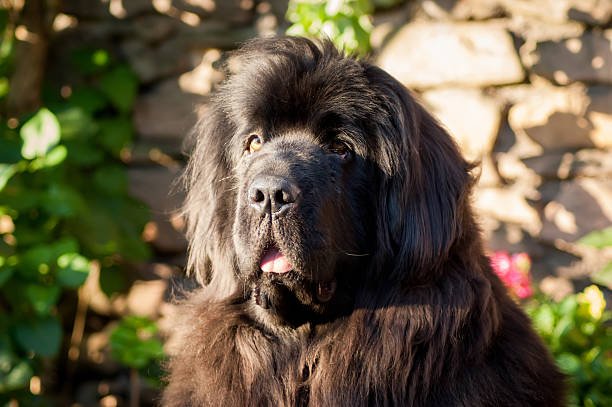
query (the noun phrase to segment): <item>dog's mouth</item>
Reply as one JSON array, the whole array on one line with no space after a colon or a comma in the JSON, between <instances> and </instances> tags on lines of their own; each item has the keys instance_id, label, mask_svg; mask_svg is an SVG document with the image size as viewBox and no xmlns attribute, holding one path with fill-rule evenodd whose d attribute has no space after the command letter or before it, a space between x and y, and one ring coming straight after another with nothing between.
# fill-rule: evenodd
<instances>
[{"instance_id":1,"label":"dog's mouth","mask_svg":"<svg viewBox=\"0 0 612 407\"><path fill-rule=\"evenodd\" d=\"M273 308L285 314L290 314L292 308L299 308L298 304L307 299L303 297L294 298L296 287L304 287L321 304L330 301L336 290L336 282L334 278L329 281L317 281L311 282L305 280L292 261L275 242L263 249L259 262L259 267L262 276L268 277L254 283L253 294L256 304L266 309Z\"/></svg>"},{"instance_id":2,"label":"dog's mouth","mask_svg":"<svg viewBox=\"0 0 612 407\"><path fill-rule=\"evenodd\" d=\"M259 266L264 273L285 274L293 270L293 266L289 259L282 252L276 245L274 245L264 250Z\"/></svg>"}]
</instances>

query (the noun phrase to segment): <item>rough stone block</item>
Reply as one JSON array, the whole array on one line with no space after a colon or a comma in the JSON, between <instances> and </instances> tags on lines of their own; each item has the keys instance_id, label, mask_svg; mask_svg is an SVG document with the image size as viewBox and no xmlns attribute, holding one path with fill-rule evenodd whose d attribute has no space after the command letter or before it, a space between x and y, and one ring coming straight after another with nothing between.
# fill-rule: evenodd
<instances>
[{"instance_id":1,"label":"rough stone block","mask_svg":"<svg viewBox=\"0 0 612 407\"><path fill-rule=\"evenodd\" d=\"M452 88L446 89L431 90L424 93L422 97L425 102L458 143L464 155L470 160L476 160L491 152L499 129L501 113L498 105L495 100L482 94L481 90Z\"/></svg>"},{"instance_id":2,"label":"rough stone block","mask_svg":"<svg viewBox=\"0 0 612 407\"><path fill-rule=\"evenodd\" d=\"M195 125L198 119L197 109L206 101L206 97L183 90L180 85L179 78L172 78L161 83L146 93L139 96L135 103L133 119L137 134L144 140L156 139L161 140L176 140L177 144L181 144L183 139Z\"/></svg>"},{"instance_id":3,"label":"rough stone block","mask_svg":"<svg viewBox=\"0 0 612 407\"><path fill-rule=\"evenodd\" d=\"M130 194L147 204L151 209L153 220L145 227L144 236L146 240L150 241L154 248L161 253L176 253L184 251L187 246L182 230L183 224L182 219L177 213L183 201L183 196L172 189L180 175L181 167L156 167L132 168L128 170L129 188Z\"/></svg>"},{"instance_id":4,"label":"rough stone block","mask_svg":"<svg viewBox=\"0 0 612 407\"><path fill-rule=\"evenodd\" d=\"M541 234L542 238L551 242L560 239L565 241L572 242L592 231L606 228L612 225L612 181L586 178L563 182L558 193L552 201L548 203L544 209L543 227Z\"/></svg>"},{"instance_id":5,"label":"rough stone block","mask_svg":"<svg viewBox=\"0 0 612 407\"><path fill-rule=\"evenodd\" d=\"M524 64L534 73L563 85L577 81L582 81L592 83L599 83L612 84L612 29L601 32L585 32L582 36L560 40L538 42L535 47L529 47L521 50L521 56Z\"/></svg>"},{"instance_id":6,"label":"rough stone block","mask_svg":"<svg viewBox=\"0 0 612 407\"><path fill-rule=\"evenodd\" d=\"M443 23L416 22L405 25L383 48L377 62L406 86L418 88L426 88L444 85L457 85L482 86L515 83L523 80L524 73L510 35L500 25L491 23Z\"/></svg>"},{"instance_id":7,"label":"rough stone block","mask_svg":"<svg viewBox=\"0 0 612 407\"><path fill-rule=\"evenodd\" d=\"M593 87L588 89L581 85L576 85L565 87L540 86L528 89L523 94L523 98L510 108L508 118L511 127L515 133L525 135L540 145L543 150L565 150L594 147L603 148L612 146L612 102L612 87Z\"/></svg>"}]
</instances>

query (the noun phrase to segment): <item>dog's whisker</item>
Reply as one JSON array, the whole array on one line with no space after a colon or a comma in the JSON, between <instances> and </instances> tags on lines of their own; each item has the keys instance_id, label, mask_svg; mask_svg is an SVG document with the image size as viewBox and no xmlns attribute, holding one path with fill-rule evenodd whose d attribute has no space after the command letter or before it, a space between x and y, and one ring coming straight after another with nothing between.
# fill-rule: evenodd
<instances>
[{"instance_id":1,"label":"dog's whisker","mask_svg":"<svg viewBox=\"0 0 612 407\"><path fill-rule=\"evenodd\" d=\"M366 257L372 255L369 253L360 253L362 254L357 253L341 252L344 254L348 256L357 257Z\"/></svg>"}]
</instances>

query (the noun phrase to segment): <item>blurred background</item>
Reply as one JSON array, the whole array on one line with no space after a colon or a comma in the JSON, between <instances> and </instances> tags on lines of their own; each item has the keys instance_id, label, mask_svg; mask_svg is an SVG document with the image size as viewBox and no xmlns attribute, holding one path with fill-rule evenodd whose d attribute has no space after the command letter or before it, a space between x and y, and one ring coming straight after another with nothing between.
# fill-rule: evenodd
<instances>
[{"instance_id":1,"label":"blurred background","mask_svg":"<svg viewBox=\"0 0 612 407\"><path fill-rule=\"evenodd\" d=\"M226 75L227 53L249 38L285 34L328 37L349 52L369 58L414 91L449 130L469 159L482 162L473 199L496 271L529 314L563 370L571 376L571 405L612 406L612 336L607 308L612 281L612 0L346 0L342 1L266 0L0 0L0 406L154 406L163 385L161 364L172 351L172 338L168 336L175 300L196 284L183 273L186 245L179 209L183 197L175 182L186 162L182 144L192 125L207 112L207 100Z\"/></svg>"}]
</instances>

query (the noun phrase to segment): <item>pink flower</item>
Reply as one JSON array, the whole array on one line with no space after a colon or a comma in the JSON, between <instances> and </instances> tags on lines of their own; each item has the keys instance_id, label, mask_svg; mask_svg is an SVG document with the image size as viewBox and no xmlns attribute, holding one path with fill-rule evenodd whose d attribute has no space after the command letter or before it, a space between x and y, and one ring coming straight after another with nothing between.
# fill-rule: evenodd
<instances>
[{"instance_id":1,"label":"pink flower","mask_svg":"<svg viewBox=\"0 0 612 407\"><path fill-rule=\"evenodd\" d=\"M521 299L527 298L533 295L533 290L531 286L531 278L530 273L531 265L531 261L527 253L518 253L511 256L506 251L499 251L494 253L490 256L493 269L507 287L511 294Z\"/></svg>"}]
</instances>

